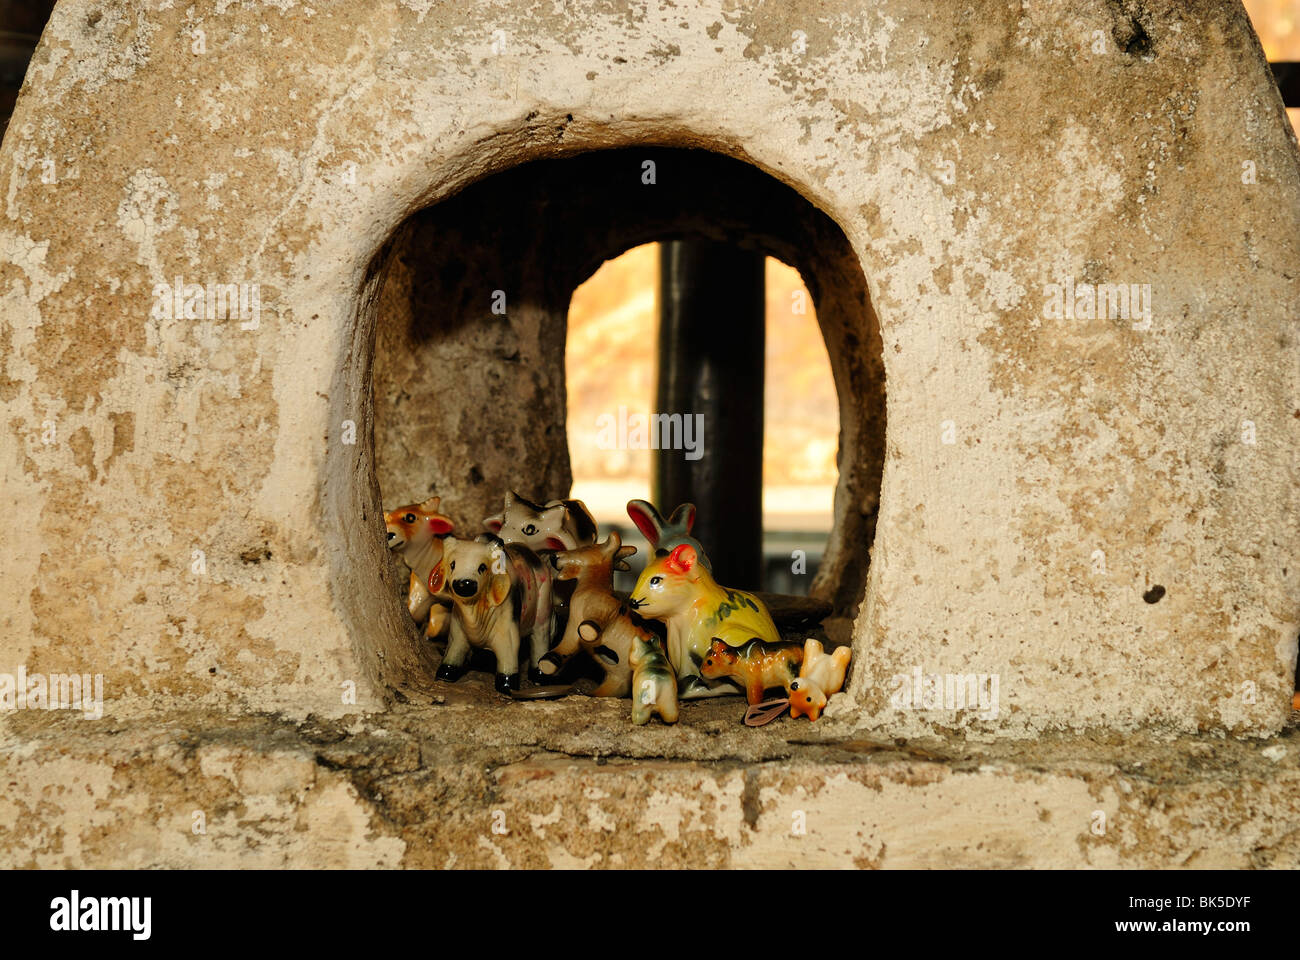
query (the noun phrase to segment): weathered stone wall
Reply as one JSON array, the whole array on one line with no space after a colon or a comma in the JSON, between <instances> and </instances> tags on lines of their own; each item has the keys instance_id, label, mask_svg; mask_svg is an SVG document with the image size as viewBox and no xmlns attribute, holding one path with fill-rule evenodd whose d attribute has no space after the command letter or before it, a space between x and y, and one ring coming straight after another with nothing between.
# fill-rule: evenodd
<instances>
[{"instance_id":1,"label":"weathered stone wall","mask_svg":"<svg viewBox=\"0 0 1300 960\"><path fill-rule=\"evenodd\" d=\"M878 741L803 720L754 729L738 725L736 702L689 703L682 727L630 726L627 701L502 704L485 689L476 701L407 707L359 723L179 713L160 721L94 723L24 714L21 749L0 751L0 866L8 868L307 867L522 868L573 867L664 869L735 868L1300 868L1300 733L1294 728L1268 743L1201 736L1171 739L1047 737L1034 745Z\"/></svg>"},{"instance_id":2,"label":"weathered stone wall","mask_svg":"<svg viewBox=\"0 0 1300 960\"><path fill-rule=\"evenodd\" d=\"M62 0L47 30L0 151L6 217L0 223L4 512L0 519L0 664L104 673L115 716L181 701L233 709L340 715L349 682L364 709L428 676L429 658L408 626L381 541L370 385L386 243L407 217L489 175L546 157L645 145L700 147L743 160L789 185L838 224L857 256L879 324L888 392L886 459L851 686L831 712L904 735L961 729L973 735L1029 736L1057 728L1161 726L1264 734L1282 727L1294 678L1300 578L1292 547L1300 513L1296 269L1300 202L1296 144L1245 15L1234 1L976 3L942 15L929 0L657 6L569 3L562 12L516 3L475 10L417 0L355 7L345 3L138 3ZM1002 705L998 716L891 709L892 677L912 670L999 675ZM260 283L261 323L151 317L154 287L179 275L191 283ZM1044 285L1061 280L1150 284L1153 321L1044 319ZM548 475L564 477L558 437ZM870 544L851 545L860 570Z\"/></svg>"}]
</instances>

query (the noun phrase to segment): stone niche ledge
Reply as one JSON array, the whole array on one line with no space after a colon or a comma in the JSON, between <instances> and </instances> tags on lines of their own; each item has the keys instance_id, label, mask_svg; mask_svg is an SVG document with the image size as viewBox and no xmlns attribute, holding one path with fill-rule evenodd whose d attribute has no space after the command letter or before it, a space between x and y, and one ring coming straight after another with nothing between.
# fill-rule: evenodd
<instances>
[{"instance_id":1,"label":"stone niche ledge","mask_svg":"<svg viewBox=\"0 0 1300 960\"><path fill-rule=\"evenodd\" d=\"M382 716L293 722L277 714L237 718L210 711L178 711L146 719L86 721L72 714L10 714L0 746L0 867L549 867L1300 867L1300 723L1267 740L1237 741L1204 736L1046 737L1032 743L974 744L870 739L835 721L781 721L757 730L739 725L740 700L686 704L678 727L630 725L627 701L505 702L483 689L463 683L430 704L408 704Z\"/></svg>"}]
</instances>

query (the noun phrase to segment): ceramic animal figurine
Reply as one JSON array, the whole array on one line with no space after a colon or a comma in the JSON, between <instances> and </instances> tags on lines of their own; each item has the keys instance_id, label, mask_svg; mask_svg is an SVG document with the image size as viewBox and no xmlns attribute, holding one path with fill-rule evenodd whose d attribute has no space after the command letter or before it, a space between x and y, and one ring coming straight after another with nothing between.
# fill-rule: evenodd
<instances>
[{"instance_id":1,"label":"ceramic animal figurine","mask_svg":"<svg viewBox=\"0 0 1300 960\"><path fill-rule=\"evenodd\" d=\"M451 601L450 639L436 678L455 682L464 674L472 647L490 649L496 656L495 688L503 694L520 687L519 661L522 635L529 635L533 663L537 664L550 647L553 578L550 566L531 550L519 544L505 544L498 538L486 534L474 540L450 539L444 542L443 558L430 577L430 589L436 594L446 591Z\"/></svg>"},{"instance_id":2,"label":"ceramic animal figurine","mask_svg":"<svg viewBox=\"0 0 1300 960\"><path fill-rule=\"evenodd\" d=\"M445 603L436 601L428 587L429 578L442 557L444 540L453 530L452 521L439 512L440 498L435 496L421 503L402 506L385 512L388 549L399 557L410 570L408 589L408 610L418 625L426 620L425 635L432 640L445 633L450 620L449 609Z\"/></svg>"},{"instance_id":3,"label":"ceramic animal figurine","mask_svg":"<svg viewBox=\"0 0 1300 960\"><path fill-rule=\"evenodd\" d=\"M626 696L630 685L629 646L635 629L609 630L618 617L627 615L620 609L622 605L612 592L614 571L631 569L625 560L637 552L635 547L623 546L617 531L610 533L604 542L552 554L550 559L557 571L556 579L561 582L572 581L576 585L568 601L568 620L561 639L555 648L543 656L538 668L543 675L556 674L566 661L581 650L587 651L605 671L605 678L592 696Z\"/></svg>"},{"instance_id":4,"label":"ceramic animal figurine","mask_svg":"<svg viewBox=\"0 0 1300 960\"><path fill-rule=\"evenodd\" d=\"M678 701L676 680L671 666L659 643L658 638L652 635L634 637L631 648L632 682L632 717L634 724L642 725L648 722L652 714L657 714L663 722L669 724L676 723L678 718Z\"/></svg>"},{"instance_id":5,"label":"ceramic animal figurine","mask_svg":"<svg viewBox=\"0 0 1300 960\"><path fill-rule=\"evenodd\" d=\"M837 647L829 654L825 653L821 643L809 637L804 644L803 660L798 677L789 685L790 713L792 717L804 715L811 721L816 721L825 707L829 696L841 691L852 650L846 646Z\"/></svg>"},{"instance_id":6,"label":"ceramic animal figurine","mask_svg":"<svg viewBox=\"0 0 1300 960\"><path fill-rule=\"evenodd\" d=\"M748 704L762 704L766 688L781 687L788 691L795 680L805 651L795 643L766 643L760 640L752 640L738 648L729 647L722 639L713 639L701 664L700 673L706 679L713 680L727 678L738 679L745 688Z\"/></svg>"},{"instance_id":7,"label":"ceramic animal figurine","mask_svg":"<svg viewBox=\"0 0 1300 960\"><path fill-rule=\"evenodd\" d=\"M712 688L699 677L699 667L715 637L729 646L737 647L756 639L773 644L780 643L779 634L765 606L753 594L720 586L701 562L697 551L689 542L678 545L666 556L651 561L642 572L630 598L630 606L637 614L666 622L668 641L667 653L678 678L680 699L689 699L735 692L728 684Z\"/></svg>"},{"instance_id":8,"label":"ceramic animal figurine","mask_svg":"<svg viewBox=\"0 0 1300 960\"><path fill-rule=\"evenodd\" d=\"M646 500L635 499L628 502L626 511L633 522L650 543L652 551L657 555L666 555L683 542L693 546L699 560L707 570L711 570L711 564L700 542L689 534L695 521L696 510L694 504L686 503L679 505L666 522L655 506Z\"/></svg>"},{"instance_id":9,"label":"ceramic animal figurine","mask_svg":"<svg viewBox=\"0 0 1300 960\"><path fill-rule=\"evenodd\" d=\"M510 492L506 493L503 511L499 514L484 519L484 527L507 543L520 543L537 552L569 550L596 543L597 535L596 523L581 500L552 500L542 506Z\"/></svg>"}]
</instances>

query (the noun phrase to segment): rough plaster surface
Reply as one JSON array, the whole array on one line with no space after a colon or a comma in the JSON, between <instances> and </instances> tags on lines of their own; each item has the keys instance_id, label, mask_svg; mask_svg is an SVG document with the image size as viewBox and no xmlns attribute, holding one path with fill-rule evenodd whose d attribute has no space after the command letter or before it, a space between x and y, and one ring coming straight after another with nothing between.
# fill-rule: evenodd
<instances>
[{"instance_id":1,"label":"rough plaster surface","mask_svg":"<svg viewBox=\"0 0 1300 960\"><path fill-rule=\"evenodd\" d=\"M406 622L378 526L370 385L383 245L409 215L485 176L537 158L640 145L701 147L742 159L790 185L839 224L858 257L879 319L888 389L888 433L878 521L850 688L831 712L901 736L963 729L968 735L1025 737L1068 728L1279 731L1293 685L1300 587L1296 321L1300 196L1296 144L1244 12L1231 0L976 2L947 13L929 0L868 3L522 4L373 3L205 2L63 0L43 37L0 152L1 483L0 666L104 673L113 718L176 705L325 716L378 708L396 687L418 686L434 659ZM891 710L890 677L912 670L998 673L1003 707L996 718ZM150 319L153 285L179 275L194 283L259 282L264 309L257 331L227 321ZM1154 322L1044 320L1042 286L1062 279L1151 284ZM1063 799L1074 781L1023 773ZM722 807L739 781L708 773ZM88 778L110 778L109 761L89 759Z\"/></svg>"},{"instance_id":2,"label":"rough plaster surface","mask_svg":"<svg viewBox=\"0 0 1300 960\"><path fill-rule=\"evenodd\" d=\"M397 708L384 716L335 720L183 713L163 719L95 723L47 714L24 714L0 746L0 867L322 866L327 867L860 867L1300 867L1300 733L1294 727L1266 742L1205 737L1047 737L1033 745L879 740L832 723L784 720L758 730L739 726L740 702L686 703L681 727L630 727L626 702L523 704L500 701L484 683L452 691L441 705Z\"/></svg>"}]
</instances>

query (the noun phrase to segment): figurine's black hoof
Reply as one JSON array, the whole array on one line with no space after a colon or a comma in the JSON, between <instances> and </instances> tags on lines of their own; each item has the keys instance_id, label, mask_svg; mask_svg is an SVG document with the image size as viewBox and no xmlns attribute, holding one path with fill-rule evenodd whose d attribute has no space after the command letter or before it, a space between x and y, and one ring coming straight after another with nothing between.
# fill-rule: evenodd
<instances>
[{"instance_id":1,"label":"figurine's black hoof","mask_svg":"<svg viewBox=\"0 0 1300 960\"><path fill-rule=\"evenodd\" d=\"M548 674L544 673L540 667L530 667L528 671L528 676L529 682L535 685L539 685L549 679ZM553 669L552 673L558 672L558 669Z\"/></svg>"},{"instance_id":2,"label":"figurine's black hoof","mask_svg":"<svg viewBox=\"0 0 1300 960\"><path fill-rule=\"evenodd\" d=\"M508 696L511 690L519 690L521 685L520 674L516 672L512 674L496 674L494 684L495 688L498 692Z\"/></svg>"},{"instance_id":3,"label":"figurine's black hoof","mask_svg":"<svg viewBox=\"0 0 1300 960\"><path fill-rule=\"evenodd\" d=\"M462 666L455 666L444 663L438 669L436 675L437 680L452 682L456 682L464 675L466 668Z\"/></svg>"}]
</instances>

